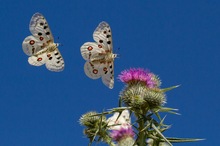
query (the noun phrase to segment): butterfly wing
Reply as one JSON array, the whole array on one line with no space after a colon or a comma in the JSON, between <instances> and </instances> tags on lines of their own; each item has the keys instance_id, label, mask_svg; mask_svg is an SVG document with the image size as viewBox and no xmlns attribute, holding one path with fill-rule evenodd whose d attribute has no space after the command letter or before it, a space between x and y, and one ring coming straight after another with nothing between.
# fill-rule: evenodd
<instances>
[{"instance_id":1,"label":"butterfly wing","mask_svg":"<svg viewBox=\"0 0 220 146\"><path fill-rule=\"evenodd\" d=\"M34 66L40 66L44 64L45 64L48 59L46 53L44 53L36 56L32 56L28 58L29 65L30 64Z\"/></svg>"},{"instance_id":2,"label":"butterfly wing","mask_svg":"<svg viewBox=\"0 0 220 146\"><path fill-rule=\"evenodd\" d=\"M22 47L25 54L29 56L34 55L35 55L42 50L43 50L43 42L41 41L37 38L33 36L29 36L25 38L22 44Z\"/></svg>"},{"instance_id":3,"label":"butterfly wing","mask_svg":"<svg viewBox=\"0 0 220 146\"><path fill-rule=\"evenodd\" d=\"M130 114L128 110L123 110L125 111L122 111L120 118L122 118L124 121L121 123L130 124L131 123Z\"/></svg>"},{"instance_id":4,"label":"butterfly wing","mask_svg":"<svg viewBox=\"0 0 220 146\"><path fill-rule=\"evenodd\" d=\"M49 27L49 25L46 20L44 16L43 15L39 13L35 13L32 17L29 25L30 32L37 38L41 38L39 39L43 41L46 43L49 41L54 42L54 39L51 31Z\"/></svg>"},{"instance_id":5,"label":"butterfly wing","mask_svg":"<svg viewBox=\"0 0 220 146\"><path fill-rule=\"evenodd\" d=\"M116 121L119 117L118 118L119 114L120 113L116 112L112 115L114 116L109 117L107 120L108 125L110 130L112 130L112 128L117 126L118 129L120 125L116 125Z\"/></svg>"},{"instance_id":6,"label":"butterfly wing","mask_svg":"<svg viewBox=\"0 0 220 146\"><path fill-rule=\"evenodd\" d=\"M57 47L54 51L47 53L47 56L48 60L46 62L46 68L51 71L59 72L64 70L64 62L63 57L62 57L60 52L59 51Z\"/></svg>"},{"instance_id":7,"label":"butterfly wing","mask_svg":"<svg viewBox=\"0 0 220 146\"><path fill-rule=\"evenodd\" d=\"M29 64L33 65L34 66L40 66L44 64L46 64L46 67L48 70L58 72L63 70L64 68L64 61L58 49L56 48L57 49L52 52L46 52L39 55L29 57L28 60Z\"/></svg>"},{"instance_id":8,"label":"butterfly wing","mask_svg":"<svg viewBox=\"0 0 220 146\"><path fill-rule=\"evenodd\" d=\"M93 34L93 38L97 43L101 44L106 51L112 52L113 47L112 40L112 36L111 29L108 23L103 21L104 22L101 22L95 30Z\"/></svg>"},{"instance_id":9,"label":"butterfly wing","mask_svg":"<svg viewBox=\"0 0 220 146\"><path fill-rule=\"evenodd\" d=\"M87 76L92 79L97 79L101 77L104 73L105 68L105 64L102 64L98 62L91 62L87 61L84 66L84 71Z\"/></svg>"},{"instance_id":10,"label":"butterfly wing","mask_svg":"<svg viewBox=\"0 0 220 146\"><path fill-rule=\"evenodd\" d=\"M80 49L82 57L86 60L87 60L91 61L100 59L104 58L105 51L102 46L103 45L98 44L94 42L87 42L83 44Z\"/></svg>"},{"instance_id":11,"label":"butterfly wing","mask_svg":"<svg viewBox=\"0 0 220 146\"><path fill-rule=\"evenodd\" d=\"M121 114L117 113L119 112L114 113L114 115L107 120L108 124L110 130L118 130L122 127L124 127L124 128L128 126L128 124L129 126L131 122L130 118L130 114L128 110L124 110L124 112L123 110Z\"/></svg>"},{"instance_id":12,"label":"butterfly wing","mask_svg":"<svg viewBox=\"0 0 220 146\"><path fill-rule=\"evenodd\" d=\"M114 62L112 61L110 62L106 62L105 68L105 72L102 76L102 81L105 85L111 89L113 89L114 85Z\"/></svg>"},{"instance_id":13,"label":"butterfly wing","mask_svg":"<svg viewBox=\"0 0 220 146\"><path fill-rule=\"evenodd\" d=\"M45 46L47 46L49 42L52 42L53 44L53 37L48 24L46 20L43 15L39 13L35 13L32 17L30 21L29 28L33 36L29 36L25 38L22 44L23 51L29 56L39 54L39 52L45 48Z\"/></svg>"}]
</instances>

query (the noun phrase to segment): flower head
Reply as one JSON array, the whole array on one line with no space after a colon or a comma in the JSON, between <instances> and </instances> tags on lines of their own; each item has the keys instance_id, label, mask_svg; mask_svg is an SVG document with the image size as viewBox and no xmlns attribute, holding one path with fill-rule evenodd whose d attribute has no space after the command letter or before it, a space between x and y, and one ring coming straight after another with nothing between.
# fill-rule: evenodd
<instances>
[{"instance_id":1,"label":"flower head","mask_svg":"<svg viewBox=\"0 0 220 146\"><path fill-rule=\"evenodd\" d=\"M163 90L160 89L161 82L157 76L148 70L146 70L142 68L130 68L132 69L122 71L118 78L123 82L127 84L124 89L120 92L120 97L125 104L125 105L130 107L137 113L149 110L150 109L163 105L166 101L165 95L163 91Z\"/></svg>"},{"instance_id":2,"label":"flower head","mask_svg":"<svg viewBox=\"0 0 220 146\"><path fill-rule=\"evenodd\" d=\"M101 120L104 121L106 120L106 117L102 116L102 120L99 116L96 115L99 113L95 112L91 111L92 112L89 112L81 116L80 120L80 124L86 126L86 127L90 127L92 128L97 124L95 123L99 123Z\"/></svg>"},{"instance_id":3,"label":"flower head","mask_svg":"<svg viewBox=\"0 0 220 146\"><path fill-rule=\"evenodd\" d=\"M130 137L130 138L134 138L134 133L131 126L123 127L123 125L120 129L116 130L112 130L111 132L111 136L113 139L114 140L118 142L125 138Z\"/></svg>"},{"instance_id":4,"label":"flower head","mask_svg":"<svg viewBox=\"0 0 220 146\"><path fill-rule=\"evenodd\" d=\"M80 120L80 124L86 127L84 128L83 132L90 140L91 143L94 139L104 139L106 138L108 134L107 130L107 126L106 117L104 115L100 115L96 112L89 112L81 116Z\"/></svg>"},{"instance_id":5,"label":"flower head","mask_svg":"<svg viewBox=\"0 0 220 146\"><path fill-rule=\"evenodd\" d=\"M149 71L147 70L145 70L141 68L130 68L132 69L122 71L118 78L123 82L128 84L132 84L137 82L141 82L145 84L148 88L153 88L158 87L160 86L160 82L158 77Z\"/></svg>"}]
</instances>

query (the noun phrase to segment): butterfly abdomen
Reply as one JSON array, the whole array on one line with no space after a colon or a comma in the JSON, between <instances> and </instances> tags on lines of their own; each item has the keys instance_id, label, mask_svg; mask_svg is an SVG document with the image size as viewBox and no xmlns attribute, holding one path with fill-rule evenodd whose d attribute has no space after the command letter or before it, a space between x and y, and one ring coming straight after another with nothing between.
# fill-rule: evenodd
<instances>
[{"instance_id":1,"label":"butterfly abdomen","mask_svg":"<svg viewBox=\"0 0 220 146\"><path fill-rule=\"evenodd\" d=\"M48 52L52 52L56 50L57 46L55 43L51 43L46 46L44 46L42 50L38 52L35 56L40 55L47 52L50 53Z\"/></svg>"}]
</instances>

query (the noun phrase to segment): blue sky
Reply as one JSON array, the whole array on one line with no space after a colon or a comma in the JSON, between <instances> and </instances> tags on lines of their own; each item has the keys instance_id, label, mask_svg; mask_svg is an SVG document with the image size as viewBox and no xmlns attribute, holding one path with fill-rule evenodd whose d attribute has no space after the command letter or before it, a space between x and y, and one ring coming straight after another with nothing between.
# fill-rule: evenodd
<instances>
[{"instance_id":1,"label":"blue sky","mask_svg":"<svg viewBox=\"0 0 220 146\"><path fill-rule=\"evenodd\" d=\"M64 0L58 1L46 0L24 0L16 1L8 0L1 3L0 8L1 21L0 26L1 69L0 76L0 146L71 146L76 145L83 146L88 144L88 140L82 134L83 127L79 125L78 120L83 113L93 110L100 112L117 106L119 93L124 85L116 79L114 89L110 90L102 84L101 80L91 80L84 73L83 67L85 62L80 53L80 47L84 42L93 41L92 34L97 25L103 20L109 23L112 30L114 50L121 57L115 60L115 77L124 69L132 67L140 67L149 69L160 77L162 81L162 88L180 84L180 87L167 93L168 107L178 108L181 116L167 114L166 124L172 124L172 128L164 136L202 138L208 139L197 143L174 144L182 146L193 146L197 145L204 146L218 144L220 118L218 117L220 109L219 105L220 59L220 1L214 0L146 0L138 1L128 0L124 1L112 0ZM30 66L27 61L28 57L23 53L21 44L24 38L30 34L29 23L32 15L37 12L43 13L49 24L56 42L62 43L59 49L65 61L65 68L63 72L57 73L48 71L45 66L39 67Z\"/></svg>"}]
</instances>

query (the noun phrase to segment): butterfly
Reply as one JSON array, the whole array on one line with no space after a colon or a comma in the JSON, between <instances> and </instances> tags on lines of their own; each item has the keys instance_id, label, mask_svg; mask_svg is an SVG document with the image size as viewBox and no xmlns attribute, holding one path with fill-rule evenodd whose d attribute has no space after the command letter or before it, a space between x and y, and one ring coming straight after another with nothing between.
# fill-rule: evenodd
<instances>
[{"instance_id":1,"label":"butterfly","mask_svg":"<svg viewBox=\"0 0 220 146\"><path fill-rule=\"evenodd\" d=\"M131 122L130 115L129 111L127 110L123 110L120 115L119 112L115 112L113 116L109 118L108 117L107 123L108 121L109 130L118 130L122 127L124 128L129 127Z\"/></svg>"},{"instance_id":2,"label":"butterfly","mask_svg":"<svg viewBox=\"0 0 220 146\"><path fill-rule=\"evenodd\" d=\"M64 61L58 49L59 44L58 43L54 43L54 39L48 24L45 18L42 14L38 13L35 13L32 17L29 26L30 31L32 34L24 39L22 46L23 50L26 55L30 56L28 59L29 64L33 65L34 66L40 66L44 64L45 64L48 70L58 72L63 70L64 68Z\"/></svg>"},{"instance_id":3,"label":"butterfly","mask_svg":"<svg viewBox=\"0 0 220 146\"><path fill-rule=\"evenodd\" d=\"M84 71L87 76L92 79L97 79L101 77L104 84L111 89L113 88L114 84L114 60L117 56L117 54L112 54L113 49L112 38L111 28L110 28L109 24L103 21L98 26L95 30L93 34L93 38L96 42L87 42L82 45L80 49L82 57L86 60L86 62L84 66Z\"/></svg>"}]
</instances>

